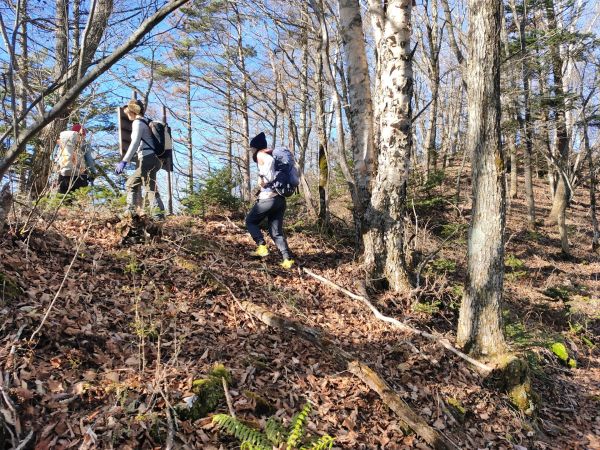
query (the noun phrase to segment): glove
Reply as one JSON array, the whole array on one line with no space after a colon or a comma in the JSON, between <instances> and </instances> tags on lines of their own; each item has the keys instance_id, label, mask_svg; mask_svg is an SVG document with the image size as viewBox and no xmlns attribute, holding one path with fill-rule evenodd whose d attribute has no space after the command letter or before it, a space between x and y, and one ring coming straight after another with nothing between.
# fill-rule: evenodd
<instances>
[{"instance_id":1,"label":"glove","mask_svg":"<svg viewBox=\"0 0 600 450\"><path fill-rule=\"evenodd\" d=\"M122 174L127 164L127 162L123 161L121 161L116 165L115 172L117 175Z\"/></svg>"}]
</instances>

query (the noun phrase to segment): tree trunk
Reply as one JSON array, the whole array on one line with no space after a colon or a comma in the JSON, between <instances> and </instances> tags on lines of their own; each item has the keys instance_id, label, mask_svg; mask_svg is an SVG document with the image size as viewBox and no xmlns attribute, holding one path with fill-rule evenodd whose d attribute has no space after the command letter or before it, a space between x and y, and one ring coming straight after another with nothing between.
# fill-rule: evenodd
<instances>
[{"instance_id":1,"label":"tree trunk","mask_svg":"<svg viewBox=\"0 0 600 450\"><path fill-rule=\"evenodd\" d=\"M325 81L324 74L324 64L329 62L326 57L328 50L328 40L326 26L323 15L319 13L319 21L321 25L321 39L319 47L319 54L317 60L316 81L317 101L316 108L318 143L319 147L318 152L318 160L319 182L318 188L319 196L319 210L318 219L319 225L323 228L327 228L329 223L328 199L327 192L329 174L328 155L328 143L327 122L326 118L324 85ZM323 10L323 1L319 0L317 7L319 12Z\"/></svg>"},{"instance_id":2,"label":"tree trunk","mask_svg":"<svg viewBox=\"0 0 600 450\"><path fill-rule=\"evenodd\" d=\"M377 32L381 37L376 43L380 64L380 79L377 84L381 91L376 96L382 102L379 108L379 147L378 168L370 203L365 218L366 229L363 235L365 250L365 265L370 284L389 288L396 292L404 291L410 288L404 251L403 224L412 140L412 107L413 87L412 54L410 45L412 0L390 0L379 22L382 28Z\"/></svg>"},{"instance_id":3,"label":"tree trunk","mask_svg":"<svg viewBox=\"0 0 600 450\"><path fill-rule=\"evenodd\" d=\"M600 248L600 231L596 211L596 189L597 183L594 164L591 150L589 140L587 121L584 116L583 122L583 129L584 151L586 152L586 156L589 172L589 179L590 187L589 191L590 199L590 213L592 225L592 250L594 252ZM585 109L584 111L584 115L585 117Z\"/></svg>"},{"instance_id":4,"label":"tree trunk","mask_svg":"<svg viewBox=\"0 0 600 450\"><path fill-rule=\"evenodd\" d=\"M40 140L33 155L32 166L28 189L33 197L37 198L45 192L47 186L52 164L51 158L59 133L66 128L69 111L65 111L61 116L44 128L40 134ZM54 49L55 55L54 78L57 80L66 74L68 66L68 13L67 8L68 0L56 0L55 6L56 10L56 25ZM69 86L65 84L57 91L61 97L66 92Z\"/></svg>"},{"instance_id":5,"label":"tree trunk","mask_svg":"<svg viewBox=\"0 0 600 450\"><path fill-rule=\"evenodd\" d=\"M239 8L234 2L233 7L236 15L237 37L237 44L238 68L242 76L240 107L240 111L242 116L243 126L243 143L241 151L241 157L242 165L241 169L242 179L242 184L241 193L243 200L250 201L251 197L250 162L250 157L246 146L249 145L250 138L248 100L248 74L246 69L243 42L243 35L242 22Z\"/></svg>"},{"instance_id":6,"label":"tree trunk","mask_svg":"<svg viewBox=\"0 0 600 450\"><path fill-rule=\"evenodd\" d=\"M439 34L437 1L433 1L432 8L433 8L431 21L427 20L426 27L428 42L428 52L427 56L429 65L428 69L431 94L431 99L429 123L426 139L427 162L426 169L428 179L432 171L437 170L438 153L436 148L437 128L437 119L438 113L440 76L439 57L441 36ZM428 9L428 0L425 4L426 9Z\"/></svg>"},{"instance_id":7,"label":"tree trunk","mask_svg":"<svg viewBox=\"0 0 600 450\"><path fill-rule=\"evenodd\" d=\"M468 126L467 149L472 156L472 189L473 201L471 225L469 231L467 279L465 293L461 304L457 334L457 343L470 353L476 355L491 355L504 352L505 346L502 325L501 309L504 269L505 192L503 157L500 136L500 35L502 3L495 0L469 0L469 22L468 89Z\"/></svg>"},{"instance_id":8,"label":"tree trunk","mask_svg":"<svg viewBox=\"0 0 600 450\"><path fill-rule=\"evenodd\" d=\"M518 186L517 167L518 163L517 159L517 154L516 137L513 130L509 129L507 132L507 140L510 153L510 162L511 166L510 177L510 184L509 197L516 200L518 192Z\"/></svg>"},{"instance_id":9,"label":"tree trunk","mask_svg":"<svg viewBox=\"0 0 600 450\"><path fill-rule=\"evenodd\" d=\"M193 137L192 111L191 92L191 59L188 54L185 61L186 65L186 110L187 114L186 118L187 138L188 162L189 166L188 171L188 189L190 196L194 191L194 172ZM189 52L189 44L187 49Z\"/></svg>"},{"instance_id":10,"label":"tree trunk","mask_svg":"<svg viewBox=\"0 0 600 450\"><path fill-rule=\"evenodd\" d=\"M83 77L91 65L96 51L108 24L108 20L113 10L113 0L98 0L95 4L92 17L88 20L81 44L74 47L80 48L77 67L70 69L67 75L67 70L69 66L68 49L69 32L68 13L68 0L56 0L56 19L57 26L55 38L55 50L56 62L54 70L55 81L65 76L66 81L58 91L58 96L62 97L67 91L72 86ZM69 105L56 119L45 127L40 134L40 143L36 148L33 157L32 168L28 182L32 196L38 196L43 193L47 185L52 163L50 159L60 132L64 130L73 106Z\"/></svg>"},{"instance_id":11,"label":"tree trunk","mask_svg":"<svg viewBox=\"0 0 600 450\"><path fill-rule=\"evenodd\" d=\"M561 248L564 253L569 253L569 246L566 225L566 210L570 197L570 191L568 182L569 158L569 140L567 132L565 105L563 86L563 62L560 52L559 43L553 42L550 46L550 56L554 83L553 88L555 105L555 121L556 125L555 156L552 160L558 171L558 182L554 196L552 209L549 216L549 223L557 223L561 242ZM554 32L558 31L553 0L544 0L549 31Z\"/></svg>"},{"instance_id":12,"label":"tree trunk","mask_svg":"<svg viewBox=\"0 0 600 450\"><path fill-rule=\"evenodd\" d=\"M514 20L518 25L518 29L520 50L521 74L523 94L523 116L520 122L522 138L525 144L523 161L525 192L527 205L528 227L533 230L536 226L535 207L532 176L532 155L533 151L532 138L532 124L530 100L530 85L529 68L527 65L527 54L525 28L527 13L527 2L523 0L522 7L523 9L520 17L514 0L511 0L511 7Z\"/></svg>"},{"instance_id":13,"label":"tree trunk","mask_svg":"<svg viewBox=\"0 0 600 450\"><path fill-rule=\"evenodd\" d=\"M373 125L374 115L371 91L371 85L365 46L365 38L359 0L338 0L340 20L340 33L343 44L347 70L349 107L350 113L348 117L351 134L351 144L354 167L354 177L357 197L356 216L363 219L370 200L370 187L373 174L375 153L374 144L374 129Z\"/></svg>"}]
</instances>

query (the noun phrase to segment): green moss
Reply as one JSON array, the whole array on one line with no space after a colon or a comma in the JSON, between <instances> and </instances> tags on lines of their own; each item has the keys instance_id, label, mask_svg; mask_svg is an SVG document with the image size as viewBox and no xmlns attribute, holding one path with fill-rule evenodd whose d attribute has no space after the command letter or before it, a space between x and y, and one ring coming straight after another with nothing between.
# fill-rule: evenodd
<instances>
[{"instance_id":1,"label":"green moss","mask_svg":"<svg viewBox=\"0 0 600 450\"><path fill-rule=\"evenodd\" d=\"M7 275L1 272L0 273L0 301L5 300L13 300L18 298L23 295L23 291L15 281Z\"/></svg>"},{"instance_id":2,"label":"green moss","mask_svg":"<svg viewBox=\"0 0 600 450\"><path fill-rule=\"evenodd\" d=\"M467 412L466 408L460 403L458 399L451 397L446 398L446 403L448 404L450 413L460 422L463 423Z\"/></svg>"},{"instance_id":3,"label":"green moss","mask_svg":"<svg viewBox=\"0 0 600 450\"><path fill-rule=\"evenodd\" d=\"M532 391L531 384L529 363L527 358L520 357L514 354L506 354L498 356L494 362L496 367L486 381L493 384L499 389L507 393L509 399L514 406L528 415L532 414L536 411L539 401L539 397Z\"/></svg>"},{"instance_id":4,"label":"green moss","mask_svg":"<svg viewBox=\"0 0 600 450\"><path fill-rule=\"evenodd\" d=\"M232 382L232 374L221 364L216 364L206 378L197 379L192 382L192 392L195 394L191 401L191 405L185 404L180 404L175 408L180 418L184 420L196 420L206 416L208 413L212 412L217 408L224 397L224 393L222 383L224 377L228 384Z\"/></svg>"},{"instance_id":5,"label":"green moss","mask_svg":"<svg viewBox=\"0 0 600 450\"><path fill-rule=\"evenodd\" d=\"M191 272L197 272L200 270L198 265L192 261L188 259L181 257L176 257L175 262L178 267L184 270Z\"/></svg>"},{"instance_id":6,"label":"green moss","mask_svg":"<svg viewBox=\"0 0 600 450\"><path fill-rule=\"evenodd\" d=\"M562 363L572 368L576 368L577 364L575 360L570 357L567 350L565 345L560 342L555 342L551 347L552 352L557 356Z\"/></svg>"},{"instance_id":7,"label":"green moss","mask_svg":"<svg viewBox=\"0 0 600 450\"><path fill-rule=\"evenodd\" d=\"M514 406L521 411L525 412L527 414L532 414L535 408L531 398L531 388L530 384L520 384L512 388L508 393L509 399Z\"/></svg>"}]
</instances>

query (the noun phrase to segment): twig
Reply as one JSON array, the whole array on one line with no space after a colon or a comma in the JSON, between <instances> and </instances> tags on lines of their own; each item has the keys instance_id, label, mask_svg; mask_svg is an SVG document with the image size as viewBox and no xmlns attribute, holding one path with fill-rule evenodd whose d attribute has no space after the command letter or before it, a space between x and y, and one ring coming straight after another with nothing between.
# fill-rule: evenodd
<instances>
[{"instance_id":1,"label":"twig","mask_svg":"<svg viewBox=\"0 0 600 450\"><path fill-rule=\"evenodd\" d=\"M34 434L33 428L29 433L24 439L14 450L24 450L27 446L29 442L29 441L33 438Z\"/></svg>"},{"instance_id":2,"label":"twig","mask_svg":"<svg viewBox=\"0 0 600 450\"><path fill-rule=\"evenodd\" d=\"M471 364L480 370L482 374L486 375L492 372L493 368L463 353L451 345L447 339L413 328L393 318L381 314L371 303L368 299L363 296L357 295L323 277L318 275L306 268L301 268L305 273L327 285L345 294L354 299L362 302L369 308L378 319L390 324L395 327L411 333L417 334L443 346L445 348Z\"/></svg>"},{"instance_id":3,"label":"twig","mask_svg":"<svg viewBox=\"0 0 600 450\"><path fill-rule=\"evenodd\" d=\"M222 381L223 389L225 394L226 400L231 417L236 418L236 415L233 407L232 400L231 396L229 392L227 382L225 378L226 377L222 377Z\"/></svg>"}]
</instances>

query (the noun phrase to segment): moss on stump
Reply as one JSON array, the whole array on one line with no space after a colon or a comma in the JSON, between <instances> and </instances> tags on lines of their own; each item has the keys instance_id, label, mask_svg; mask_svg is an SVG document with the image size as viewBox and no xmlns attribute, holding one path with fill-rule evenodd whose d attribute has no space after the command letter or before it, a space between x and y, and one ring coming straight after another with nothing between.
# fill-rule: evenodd
<instances>
[{"instance_id":1,"label":"moss on stump","mask_svg":"<svg viewBox=\"0 0 600 450\"><path fill-rule=\"evenodd\" d=\"M533 415L538 408L539 399L537 395L533 390L531 384L529 363L526 358L513 354L507 354L496 357L495 362L495 368L486 381L503 392L506 392L513 406L528 415Z\"/></svg>"}]
</instances>

